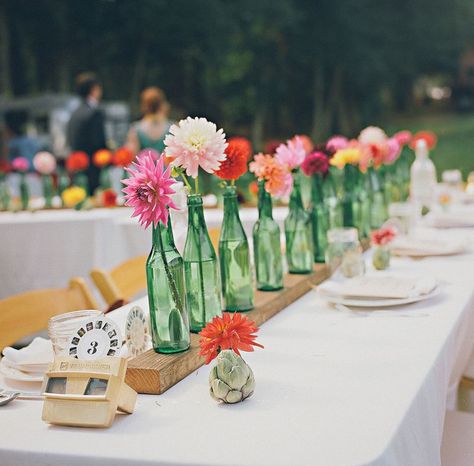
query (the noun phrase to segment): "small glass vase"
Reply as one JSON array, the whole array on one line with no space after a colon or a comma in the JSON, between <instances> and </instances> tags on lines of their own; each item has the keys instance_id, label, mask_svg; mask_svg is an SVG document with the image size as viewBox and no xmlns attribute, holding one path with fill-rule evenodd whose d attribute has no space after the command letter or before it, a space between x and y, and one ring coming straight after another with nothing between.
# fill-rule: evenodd
<instances>
[{"instance_id":1,"label":"small glass vase","mask_svg":"<svg viewBox=\"0 0 474 466\"><path fill-rule=\"evenodd\" d=\"M370 190L369 193L371 206L370 209L370 226L372 230L380 228L387 219L387 209L386 207L384 193L382 189L378 173L373 167L369 167L368 170L369 186Z\"/></svg>"},{"instance_id":2,"label":"small glass vase","mask_svg":"<svg viewBox=\"0 0 474 466\"><path fill-rule=\"evenodd\" d=\"M54 192L52 176L50 175L42 175L42 184L43 194L45 201L45 208L50 209L53 207L53 200Z\"/></svg>"},{"instance_id":3,"label":"small glass vase","mask_svg":"<svg viewBox=\"0 0 474 466\"><path fill-rule=\"evenodd\" d=\"M330 168L330 170L323 181L323 198L328 214L328 228L339 228L343 226L343 212L342 205L337 194L337 190L334 178Z\"/></svg>"},{"instance_id":4,"label":"small glass vase","mask_svg":"<svg viewBox=\"0 0 474 466\"><path fill-rule=\"evenodd\" d=\"M258 204L259 218L255 224L253 230L254 254L254 260L256 275L257 289L265 291L275 291L283 288L283 276L282 257L280 237L280 229L277 222L273 219L272 212L272 202L271 195L264 189L265 181L258 181Z\"/></svg>"},{"instance_id":5,"label":"small glass vase","mask_svg":"<svg viewBox=\"0 0 474 466\"><path fill-rule=\"evenodd\" d=\"M339 268L342 275L347 278L351 278L365 273L365 264L360 243L358 237L357 228L339 228L328 231L328 246L326 252L326 262L332 274Z\"/></svg>"},{"instance_id":6,"label":"small glass vase","mask_svg":"<svg viewBox=\"0 0 474 466\"><path fill-rule=\"evenodd\" d=\"M219 274L219 268L217 256L209 236L204 217L202 198L200 194L192 194L187 197L188 209L188 229L183 254L186 288L187 303L190 317L190 327L192 332L199 333L214 317L222 315L222 303Z\"/></svg>"},{"instance_id":7,"label":"small glass vase","mask_svg":"<svg viewBox=\"0 0 474 466\"><path fill-rule=\"evenodd\" d=\"M223 224L219 241L219 255L222 285L222 292L225 311L240 312L251 310L254 306L254 293L250 262L250 257L248 241L239 216L236 187L234 186L227 186L224 191L224 215Z\"/></svg>"},{"instance_id":8,"label":"small glass vase","mask_svg":"<svg viewBox=\"0 0 474 466\"><path fill-rule=\"evenodd\" d=\"M310 212L312 227L313 246L314 258L315 263L325 263L325 253L327 245L327 241L328 221L329 215L327 210L327 206L324 202L323 195L323 180L320 174L314 174L312 177L311 199Z\"/></svg>"},{"instance_id":9,"label":"small glass vase","mask_svg":"<svg viewBox=\"0 0 474 466\"><path fill-rule=\"evenodd\" d=\"M26 174L21 172L20 177L20 193L21 209L23 210L27 210L29 206L30 196L29 187L26 178Z\"/></svg>"},{"instance_id":10,"label":"small glass vase","mask_svg":"<svg viewBox=\"0 0 474 466\"><path fill-rule=\"evenodd\" d=\"M112 183L110 173L110 167L103 167L100 169L99 180L99 184L101 189L104 190L111 189L112 187Z\"/></svg>"},{"instance_id":11,"label":"small glass vase","mask_svg":"<svg viewBox=\"0 0 474 466\"><path fill-rule=\"evenodd\" d=\"M310 214L304 210L301 196L299 176L297 172L294 176L294 184L289 203L289 213L285 220L286 256L289 273L296 274L307 274L312 272L314 255L313 250L313 241L311 219Z\"/></svg>"},{"instance_id":12,"label":"small glass vase","mask_svg":"<svg viewBox=\"0 0 474 466\"><path fill-rule=\"evenodd\" d=\"M360 202L357 191L357 183L358 167L352 165L348 163L344 166L344 177L343 182L344 190L342 203L343 209L343 227L357 227L357 220L360 213Z\"/></svg>"},{"instance_id":13,"label":"small glass vase","mask_svg":"<svg viewBox=\"0 0 474 466\"><path fill-rule=\"evenodd\" d=\"M183 260L175 246L172 231L171 220L166 228L161 222L153 229L153 246L146 263L147 284L150 314L152 339L154 350L159 353L175 353L187 350L190 345L189 320L186 305L186 300L184 280Z\"/></svg>"},{"instance_id":14,"label":"small glass vase","mask_svg":"<svg viewBox=\"0 0 474 466\"><path fill-rule=\"evenodd\" d=\"M391 252L389 248L385 246L375 246L372 257L372 263L375 269L380 270L386 270L390 265Z\"/></svg>"},{"instance_id":15,"label":"small glass vase","mask_svg":"<svg viewBox=\"0 0 474 466\"><path fill-rule=\"evenodd\" d=\"M6 175L2 174L0 174L0 210L9 210L11 201L11 197L9 187L7 181Z\"/></svg>"}]
</instances>

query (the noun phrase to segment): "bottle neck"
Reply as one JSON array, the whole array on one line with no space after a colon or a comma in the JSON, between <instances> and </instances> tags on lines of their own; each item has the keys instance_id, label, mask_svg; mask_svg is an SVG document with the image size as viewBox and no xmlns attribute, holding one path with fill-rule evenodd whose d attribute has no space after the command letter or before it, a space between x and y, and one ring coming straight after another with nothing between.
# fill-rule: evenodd
<instances>
[{"instance_id":1,"label":"bottle neck","mask_svg":"<svg viewBox=\"0 0 474 466\"><path fill-rule=\"evenodd\" d=\"M321 175L319 174L314 174L312 178L312 199L313 203L322 203L323 201L323 180Z\"/></svg>"},{"instance_id":2,"label":"bottle neck","mask_svg":"<svg viewBox=\"0 0 474 466\"><path fill-rule=\"evenodd\" d=\"M174 242L173 234L172 229L171 220L172 219L168 218L168 225L166 226L160 221L157 226L153 226L152 236L153 246L159 250L168 251L175 250L176 248Z\"/></svg>"},{"instance_id":3,"label":"bottle neck","mask_svg":"<svg viewBox=\"0 0 474 466\"><path fill-rule=\"evenodd\" d=\"M224 192L223 196L224 202L224 221L229 220L227 219L238 217L238 207L236 187L234 186L226 186Z\"/></svg>"},{"instance_id":4,"label":"bottle neck","mask_svg":"<svg viewBox=\"0 0 474 466\"><path fill-rule=\"evenodd\" d=\"M300 174L296 173L293 176L293 189L290 197L289 206L290 209L303 209L302 197L301 195L300 180L299 175Z\"/></svg>"},{"instance_id":5,"label":"bottle neck","mask_svg":"<svg viewBox=\"0 0 474 466\"><path fill-rule=\"evenodd\" d=\"M188 213L188 228L193 228L197 230L205 225L205 221L204 217L202 196L199 194L192 194L187 197Z\"/></svg>"},{"instance_id":6,"label":"bottle neck","mask_svg":"<svg viewBox=\"0 0 474 466\"><path fill-rule=\"evenodd\" d=\"M271 196L265 189L265 181L258 181L258 206L259 218L272 218L272 201Z\"/></svg>"},{"instance_id":7,"label":"bottle neck","mask_svg":"<svg viewBox=\"0 0 474 466\"><path fill-rule=\"evenodd\" d=\"M344 188L346 191L350 191L354 189L356 184L356 168L352 165L348 163L344 166Z\"/></svg>"}]
</instances>

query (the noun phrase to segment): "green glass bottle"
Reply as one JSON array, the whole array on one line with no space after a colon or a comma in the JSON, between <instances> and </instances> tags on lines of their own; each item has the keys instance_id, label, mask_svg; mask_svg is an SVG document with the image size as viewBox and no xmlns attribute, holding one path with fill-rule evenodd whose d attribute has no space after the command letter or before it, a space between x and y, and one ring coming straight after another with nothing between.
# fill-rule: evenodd
<instances>
[{"instance_id":1,"label":"green glass bottle","mask_svg":"<svg viewBox=\"0 0 474 466\"><path fill-rule=\"evenodd\" d=\"M9 210L10 206L11 198L9 187L7 181L6 175L0 173L0 210Z\"/></svg>"},{"instance_id":2,"label":"green glass bottle","mask_svg":"<svg viewBox=\"0 0 474 466\"><path fill-rule=\"evenodd\" d=\"M218 259L214 248L210 239L204 217L202 198L200 194L190 194L187 199L188 207L188 230L183 254L186 288L187 303L190 319L190 327L192 332L199 333L214 317L222 315L222 304L220 284Z\"/></svg>"},{"instance_id":3,"label":"green glass bottle","mask_svg":"<svg viewBox=\"0 0 474 466\"><path fill-rule=\"evenodd\" d=\"M224 215L223 224L219 241L219 255L222 285L222 292L224 303L224 308L226 311L239 312L250 310L254 307L254 293L250 262L250 257L248 241L240 219L239 214L236 189L235 186L227 186L224 191Z\"/></svg>"},{"instance_id":4,"label":"green glass bottle","mask_svg":"<svg viewBox=\"0 0 474 466\"><path fill-rule=\"evenodd\" d=\"M369 195L371 200L370 217L370 223L371 229L376 229L380 228L387 218L387 211L385 201L384 193L382 189L378 174L374 167L368 167L369 189L370 187Z\"/></svg>"},{"instance_id":5,"label":"green glass bottle","mask_svg":"<svg viewBox=\"0 0 474 466\"><path fill-rule=\"evenodd\" d=\"M330 229L337 228L341 228L343 225L343 212L342 205L337 194L337 190L336 185L331 169L323 180L323 200L326 206L326 209L328 213L328 225Z\"/></svg>"},{"instance_id":6,"label":"green glass bottle","mask_svg":"<svg viewBox=\"0 0 474 466\"><path fill-rule=\"evenodd\" d=\"M88 179L87 175L83 172L77 172L74 176L74 184L78 186L83 188L86 192L87 193L89 193L89 186Z\"/></svg>"},{"instance_id":7,"label":"green glass bottle","mask_svg":"<svg viewBox=\"0 0 474 466\"><path fill-rule=\"evenodd\" d=\"M109 189L112 187L112 183L110 173L110 167L102 167L100 171L99 180L99 182L100 188L104 190Z\"/></svg>"},{"instance_id":8,"label":"green glass bottle","mask_svg":"<svg viewBox=\"0 0 474 466\"><path fill-rule=\"evenodd\" d=\"M298 274L304 274L311 273L313 269L313 243L311 219L309 213L305 211L302 201L300 188L299 173L295 173L293 190L290 197L289 208L289 213L285 220L286 255L289 273Z\"/></svg>"},{"instance_id":9,"label":"green glass bottle","mask_svg":"<svg viewBox=\"0 0 474 466\"><path fill-rule=\"evenodd\" d=\"M42 184L43 194L45 201L45 208L49 209L53 207L52 202L53 197L54 193L53 184L51 175L42 175Z\"/></svg>"},{"instance_id":10,"label":"green glass bottle","mask_svg":"<svg viewBox=\"0 0 474 466\"><path fill-rule=\"evenodd\" d=\"M29 206L30 196L29 187L26 178L26 174L21 172L20 177L20 193L21 209L23 210L27 210Z\"/></svg>"},{"instance_id":11,"label":"green glass bottle","mask_svg":"<svg viewBox=\"0 0 474 466\"><path fill-rule=\"evenodd\" d=\"M348 163L344 166L344 175L343 184L344 190L342 203L343 209L343 227L357 227L357 219L360 209L360 202L357 193L357 183L358 167L352 165Z\"/></svg>"},{"instance_id":12,"label":"green glass bottle","mask_svg":"<svg viewBox=\"0 0 474 466\"><path fill-rule=\"evenodd\" d=\"M327 245L327 236L329 215L328 213L327 206L324 202L323 191L323 180L321 174L314 174L312 177L312 183L310 213L312 226L313 247L314 257L314 263L325 263L325 253Z\"/></svg>"},{"instance_id":13,"label":"green glass bottle","mask_svg":"<svg viewBox=\"0 0 474 466\"><path fill-rule=\"evenodd\" d=\"M264 189L265 181L258 181L258 205L259 217L253 228L254 256L254 261L256 273L257 290L270 291L278 290L283 288L283 278L282 257L280 237L280 229L277 222L273 219L272 212L272 202L271 195Z\"/></svg>"},{"instance_id":14,"label":"green glass bottle","mask_svg":"<svg viewBox=\"0 0 474 466\"><path fill-rule=\"evenodd\" d=\"M359 215L357 223L357 228L359 231L359 237L362 239L368 238L370 234L371 229L370 225L371 211L371 198L369 194L370 192L367 172L364 173L359 171L358 177L357 190L357 194L359 202L360 207L359 211Z\"/></svg>"},{"instance_id":15,"label":"green glass bottle","mask_svg":"<svg viewBox=\"0 0 474 466\"><path fill-rule=\"evenodd\" d=\"M171 225L171 220L166 228L161 222L153 229L153 245L146 264L147 284L150 314L152 339L154 350L159 353L175 353L187 350L190 345L189 320L187 311L184 279L183 260L175 247Z\"/></svg>"}]
</instances>

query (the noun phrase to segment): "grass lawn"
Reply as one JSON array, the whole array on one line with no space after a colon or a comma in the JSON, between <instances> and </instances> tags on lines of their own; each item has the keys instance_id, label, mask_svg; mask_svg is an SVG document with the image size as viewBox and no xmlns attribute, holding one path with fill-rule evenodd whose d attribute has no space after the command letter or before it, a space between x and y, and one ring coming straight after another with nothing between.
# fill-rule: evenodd
<instances>
[{"instance_id":1,"label":"grass lawn","mask_svg":"<svg viewBox=\"0 0 474 466\"><path fill-rule=\"evenodd\" d=\"M413 132L420 130L432 130L438 135L438 144L431 154L432 158L436 165L439 178L443 170L455 168L462 170L464 180L470 171L474 171L474 114L441 113L439 114L426 114L415 116L404 116L396 117L387 122L386 126L388 134L392 134L396 130L407 129Z\"/></svg>"}]
</instances>

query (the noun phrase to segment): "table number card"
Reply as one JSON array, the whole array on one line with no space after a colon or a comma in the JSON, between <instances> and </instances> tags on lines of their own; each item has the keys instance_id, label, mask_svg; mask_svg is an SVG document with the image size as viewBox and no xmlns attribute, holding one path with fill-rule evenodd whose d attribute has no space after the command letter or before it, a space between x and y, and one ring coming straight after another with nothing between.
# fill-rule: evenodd
<instances>
[{"instance_id":1,"label":"table number card","mask_svg":"<svg viewBox=\"0 0 474 466\"><path fill-rule=\"evenodd\" d=\"M109 356L119 356L122 343L122 339L119 328L113 321L102 316L83 323L72 335L67 350L69 356L82 360L94 360Z\"/></svg>"},{"instance_id":2,"label":"table number card","mask_svg":"<svg viewBox=\"0 0 474 466\"><path fill-rule=\"evenodd\" d=\"M138 306L133 306L127 315L126 324L126 341L128 349L128 353L130 357L135 357L149 349L151 339L150 338L148 321L145 312Z\"/></svg>"}]
</instances>

